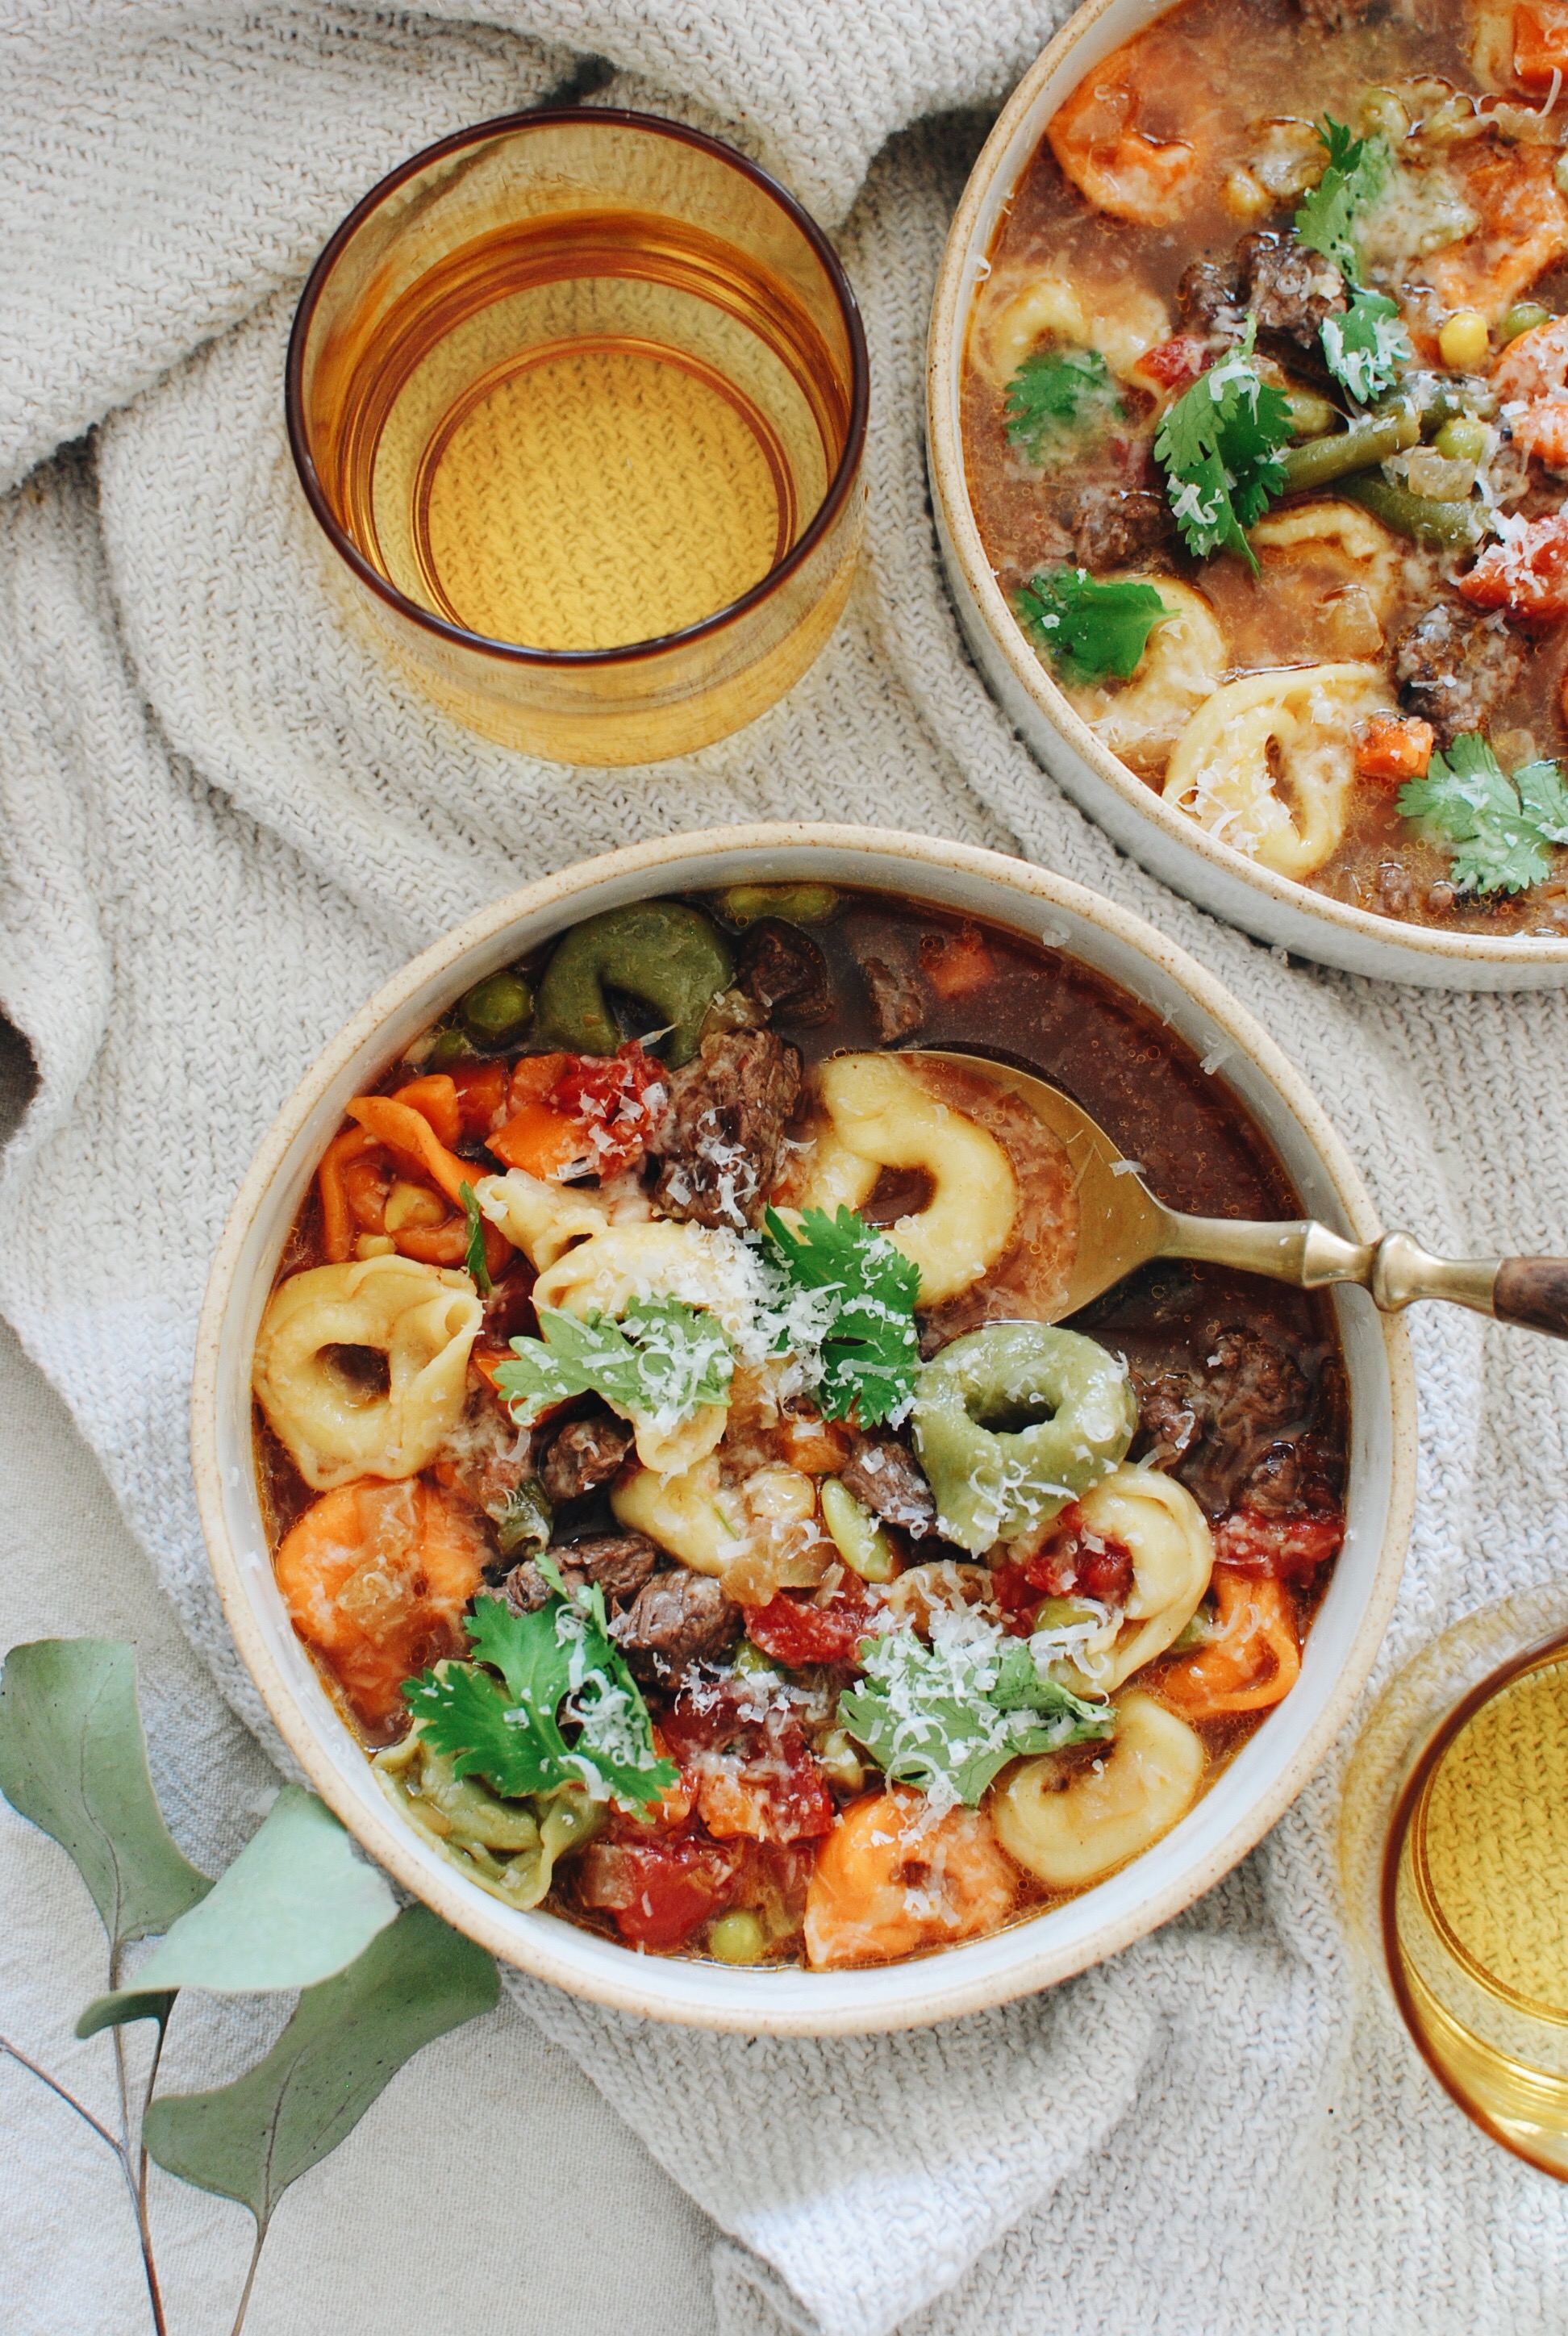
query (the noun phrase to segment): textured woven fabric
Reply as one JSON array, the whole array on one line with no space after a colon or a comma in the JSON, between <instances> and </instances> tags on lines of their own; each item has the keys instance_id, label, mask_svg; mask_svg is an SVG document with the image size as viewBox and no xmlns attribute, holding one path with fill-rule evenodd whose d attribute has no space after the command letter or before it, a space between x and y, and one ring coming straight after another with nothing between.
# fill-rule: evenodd
<instances>
[{"instance_id":1,"label":"textured woven fabric","mask_svg":"<svg viewBox=\"0 0 1568 2336\"><path fill-rule=\"evenodd\" d=\"M1231 984L1303 1068L1364 1167L1385 1216L1455 1248L1568 1248L1568 1002L1562 995L1448 999L1290 966L1160 890L1081 819L1015 739L965 658L940 580L925 495L919 410L925 317L944 230L980 125L918 116L998 92L1050 30L1051 5L707 0L675 10L636 0L540 0L411 20L300 7L17 5L0 20L16 134L5 183L0 298L19 324L0 364L0 439L19 483L0 509L0 1001L34 1043L42 1085L0 1182L0 1304L92 1441L180 1618L239 1713L272 1741L212 1598L189 1491L184 1410L193 1327L209 1252L252 1148L296 1077L377 979L466 912L522 881L626 841L748 816L852 817L1018 851L1139 910ZM676 764L602 774L535 764L456 730L340 629L283 437L279 371L293 296L313 248L377 170L441 131L541 95L591 51L622 69L603 97L711 121L775 166L834 223L866 312L874 373L867 557L844 624L792 697L743 735ZM1055 1993L935 2031L832 2046L712 2038L609 2016L526 1981L513 1990L728 2234L715 2273L727 2336L1082 2331L1300 2331L1555 2330L1568 2302L1568 2195L1488 2146L1436 2093L1398 2034L1356 2000L1332 1884L1336 1760L1239 1874L1160 1934ZM1563 1351L1434 1309L1413 1320L1424 1419L1420 1518L1384 1667L1483 1598L1552 1576L1563 1533Z\"/></svg>"}]
</instances>

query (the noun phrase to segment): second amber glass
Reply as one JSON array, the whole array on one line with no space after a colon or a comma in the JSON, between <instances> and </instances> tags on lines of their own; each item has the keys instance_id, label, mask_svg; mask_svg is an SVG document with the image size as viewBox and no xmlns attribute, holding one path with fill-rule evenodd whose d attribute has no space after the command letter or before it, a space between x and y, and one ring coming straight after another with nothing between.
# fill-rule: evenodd
<instances>
[{"instance_id":1,"label":"second amber glass","mask_svg":"<svg viewBox=\"0 0 1568 2336\"><path fill-rule=\"evenodd\" d=\"M861 535L867 373L863 336L847 279L820 230L773 180L719 142L652 116L577 109L506 118L443 141L383 180L338 231L314 269L295 323L287 387L291 444L307 494L357 595L405 671L458 717L511 745L571 763L607 764L664 758L725 735L770 706L803 672L827 639L847 598Z\"/></svg>"}]
</instances>

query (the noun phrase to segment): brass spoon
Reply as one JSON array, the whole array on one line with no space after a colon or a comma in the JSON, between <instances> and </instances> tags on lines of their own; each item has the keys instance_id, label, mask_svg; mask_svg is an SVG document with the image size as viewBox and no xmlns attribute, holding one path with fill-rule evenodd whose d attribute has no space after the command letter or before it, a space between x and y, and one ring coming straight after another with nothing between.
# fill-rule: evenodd
<instances>
[{"instance_id":1,"label":"brass spoon","mask_svg":"<svg viewBox=\"0 0 1568 2336\"><path fill-rule=\"evenodd\" d=\"M1071 1315L1144 1262L1162 1258L1219 1263L1306 1289L1349 1281L1367 1289L1381 1311L1399 1311L1418 1299L1443 1299L1511 1324L1568 1338L1568 1258L1519 1258L1450 1260L1429 1254L1407 1232L1392 1232L1369 1244L1348 1241L1315 1221L1266 1222L1189 1216L1168 1209L1155 1198L1102 1128L1066 1095L1037 1077L974 1054L935 1048L911 1051L980 1071L997 1085L1019 1095L1065 1144L1073 1166L1079 1206L1079 1235L1066 1296L1052 1319Z\"/></svg>"}]
</instances>

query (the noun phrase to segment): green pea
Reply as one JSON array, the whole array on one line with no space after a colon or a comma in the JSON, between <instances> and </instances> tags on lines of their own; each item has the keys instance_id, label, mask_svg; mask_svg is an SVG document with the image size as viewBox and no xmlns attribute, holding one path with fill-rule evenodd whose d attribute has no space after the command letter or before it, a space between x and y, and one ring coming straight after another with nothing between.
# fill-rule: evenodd
<instances>
[{"instance_id":1,"label":"green pea","mask_svg":"<svg viewBox=\"0 0 1568 2336\"><path fill-rule=\"evenodd\" d=\"M897 1570L897 1562L891 1546L872 1514L862 1506L838 1478L829 1476L819 1486L823 1521L844 1562L862 1580L883 1583L892 1579Z\"/></svg>"},{"instance_id":2,"label":"green pea","mask_svg":"<svg viewBox=\"0 0 1568 2336\"><path fill-rule=\"evenodd\" d=\"M614 1054L621 1037L606 995L607 988L624 992L648 1012L651 1025L669 1029L667 1060L677 1068L696 1053L704 1019L716 995L730 985L734 959L728 945L706 916L677 902L648 901L609 910L574 928L560 940L543 976L539 993L540 1020L550 1037L571 1051L601 1056Z\"/></svg>"},{"instance_id":3,"label":"green pea","mask_svg":"<svg viewBox=\"0 0 1568 2336\"><path fill-rule=\"evenodd\" d=\"M1102 1618L1093 1608L1082 1601L1066 1597L1052 1597L1043 1601L1036 1611L1033 1627L1038 1631L1058 1630L1086 1622L1099 1622Z\"/></svg>"},{"instance_id":4,"label":"green pea","mask_svg":"<svg viewBox=\"0 0 1568 2336\"><path fill-rule=\"evenodd\" d=\"M438 1071L446 1069L455 1063L472 1058L475 1050L469 1038L456 1027L449 1027L438 1032L424 1056L424 1067Z\"/></svg>"},{"instance_id":5,"label":"green pea","mask_svg":"<svg viewBox=\"0 0 1568 2336\"><path fill-rule=\"evenodd\" d=\"M987 1325L951 1342L919 1372L911 1422L917 1453L930 1484L942 1534L976 1554L1049 1520L1109 1473L1125 1455L1138 1416L1124 1368L1095 1341L1078 1333L1027 1322ZM1034 1425L991 1428L987 1421L1034 1421Z\"/></svg>"},{"instance_id":6,"label":"green pea","mask_svg":"<svg viewBox=\"0 0 1568 2336\"><path fill-rule=\"evenodd\" d=\"M533 1011L533 996L528 983L511 970L502 970L476 985L462 1000L460 1010L465 1023L481 1039L493 1043L503 1041L517 1034L528 1022Z\"/></svg>"},{"instance_id":7,"label":"green pea","mask_svg":"<svg viewBox=\"0 0 1568 2336\"><path fill-rule=\"evenodd\" d=\"M1284 492L1294 495L1326 486L1417 443L1421 434L1417 418L1411 407L1402 404L1386 413L1360 416L1343 431L1285 448L1278 458L1285 472Z\"/></svg>"},{"instance_id":8,"label":"green pea","mask_svg":"<svg viewBox=\"0 0 1568 2336\"><path fill-rule=\"evenodd\" d=\"M780 1667L750 1640L743 1638L732 1660L733 1671L744 1677L763 1674L780 1675Z\"/></svg>"},{"instance_id":9,"label":"green pea","mask_svg":"<svg viewBox=\"0 0 1568 2336\"><path fill-rule=\"evenodd\" d=\"M767 915L804 927L827 923L838 907L840 894L834 888L822 883L800 882L775 884L738 884L727 888L717 897L720 911L729 922L744 926Z\"/></svg>"},{"instance_id":10,"label":"green pea","mask_svg":"<svg viewBox=\"0 0 1568 2336\"><path fill-rule=\"evenodd\" d=\"M1437 453L1448 459L1478 463L1485 457L1489 435L1484 423L1470 417L1457 417L1445 423L1438 431L1433 443Z\"/></svg>"},{"instance_id":11,"label":"green pea","mask_svg":"<svg viewBox=\"0 0 1568 2336\"><path fill-rule=\"evenodd\" d=\"M733 1965L752 1965L761 1961L766 1952L766 1941L762 1924L754 1913L740 1911L725 1915L713 1923L708 1933L708 1951L715 1959Z\"/></svg>"},{"instance_id":12,"label":"green pea","mask_svg":"<svg viewBox=\"0 0 1568 2336\"><path fill-rule=\"evenodd\" d=\"M1505 346L1520 336L1552 321L1553 312L1538 302L1523 302L1516 305L1507 311L1495 329L1499 346Z\"/></svg>"},{"instance_id":13,"label":"green pea","mask_svg":"<svg viewBox=\"0 0 1568 2336\"><path fill-rule=\"evenodd\" d=\"M1391 483L1378 471L1369 471L1341 482L1339 492L1366 508L1392 530L1417 542L1449 550L1465 549L1478 540L1482 525L1482 505L1471 501L1447 502L1417 496Z\"/></svg>"}]
</instances>

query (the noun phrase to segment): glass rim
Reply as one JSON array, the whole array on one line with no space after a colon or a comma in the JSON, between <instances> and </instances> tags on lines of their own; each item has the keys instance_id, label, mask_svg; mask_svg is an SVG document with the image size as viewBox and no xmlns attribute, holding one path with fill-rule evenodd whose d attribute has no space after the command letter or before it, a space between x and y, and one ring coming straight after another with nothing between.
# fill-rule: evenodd
<instances>
[{"instance_id":1,"label":"glass rim","mask_svg":"<svg viewBox=\"0 0 1568 2336\"><path fill-rule=\"evenodd\" d=\"M846 271L822 227L776 179L727 142L669 119L628 109L558 105L502 115L449 135L416 152L375 183L336 227L309 271L291 326L285 374L285 414L291 454L307 501L333 549L358 579L395 613L446 643L509 665L560 670L634 665L711 638L761 605L808 560L834 525L860 472L869 420L869 355L862 315ZM798 540L749 590L698 621L673 632L605 648L551 650L501 641L442 618L405 595L369 561L339 523L321 483L305 429L303 384L306 346L316 311L338 259L359 229L401 185L436 161L489 139L539 129L587 123L646 132L695 147L753 182L802 234L822 266L847 331L851 367L849 419L844 445L818 510Z\"/></svg>"},{"instance_id":2,"label":"glass rim","mask_svg":"<svg viewBox=\"0 0 1568 2336\"><path fill-rule=\"evenodd\" d=\"M1568 1660L1568 1628L1556 1630L1508 1657L1470 1689L1434 1730L1398 1795L1385 1841L1379 1893L1384 1954L1388 1979L1406 2031L1434 2077L1463 2112L1502 2147L1558 2180L1564 2179L1562 2167L1502 2128L1480 2102L1465 2091L1435 2052L1415 2000L1401 1944L1397 1903L1399 1872L1413 1822L1437 1767L1468 1723L1495 1698L1531 1672ZM1504 2001L1514 1996L1488 1975L1476 1982ZM1522 2009L1520 2000L1514 1998L1510 2008ZM1547 2015L1543 2024L1557 2024Z\"/></svg>"}]
</instances>

